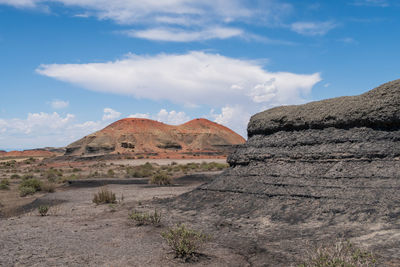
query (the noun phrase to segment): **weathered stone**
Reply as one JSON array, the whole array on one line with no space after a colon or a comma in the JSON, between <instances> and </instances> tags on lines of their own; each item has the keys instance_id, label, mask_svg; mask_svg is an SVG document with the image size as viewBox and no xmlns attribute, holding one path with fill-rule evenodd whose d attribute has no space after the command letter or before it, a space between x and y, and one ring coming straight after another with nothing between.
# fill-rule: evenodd
<instances>
[{"instance_id":1,"label":"weathered stone","mask_svg":"<svg viewBox=\"0 0 400 267\"><path fill-rule=\"evenodd\" d=\"M268 134L280 131L286 131L313 129L322 129L332 127L343 129L347 129L357 127L367 127L375 129L398 129L400 126L400 111L399 107L400 99L400 80L396 80L385 84L362 95L341 97L314 102L298 106L284 106L271 109L257 114L252 117L248 126L248 133L249 137L258 134Z\"/></svg>"},{"instance_id":2,"label":"weathered stone","mask_svg":"<svg viewBox=\"0 0 400 267\"><path fill-rule=\"evenodd\" d=\"M228 157L228 162L232 166L213 181L182 197L181 209L193 209L209 212L213 210L214 216L239 222L246 220L257 222L258 230L243 226L241 235L270 242L279 242L281 248L276 250L276 255L287 254L280 264L297 254L302 255L302 246L292 240L330 240L340 234L347 238L351 238L386 257L400 259L400 165L400 79L383 85L359 96L342 97L315 102L297 106L287 106L275 108L257 114L252 117L248 126L249 140ZM388 231L392 234L389 240L387 235Z\"/></svg>"},{"instance_id":3,"label":"weathered stone","mask_svg":"<svg viewBox=\"0 0 400 267\"><path fill-rule=\"evenodd\" d=\"M87 136L73 143L66 147L65 157L57 158L61 160L71 159L118 155L133 156L149 156L163 158L167 158L194 157L194 155L211 156L223 156L228 154L234 145L245 143L245 139L228 128L205 119L195 119L178 126L165 124L160 122L147 119L127 118L115 122L103 129Z\"/></svg>"}]
</instances>

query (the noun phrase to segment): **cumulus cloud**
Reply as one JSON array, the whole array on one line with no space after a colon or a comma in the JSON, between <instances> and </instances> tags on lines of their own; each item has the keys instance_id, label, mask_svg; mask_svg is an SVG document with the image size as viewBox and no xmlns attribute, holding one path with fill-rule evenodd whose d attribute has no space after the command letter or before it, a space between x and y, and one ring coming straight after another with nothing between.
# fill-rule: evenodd
<instances>
[{"instance_id":1,"label":"cumulus cloud","mask_svg":"<svg viewBox=\"0 0 400 267\"><path fill-rule=\"evenodd\" d=\"M185 112L179 111L181 112L177 112L173 110L172 111L168 111L165 109L161 109L157 114L153 115L151 115L148 113L142 114L144 113L138 113L127 116L130 118L145 118L159 121L167 124L178 125L186 122L192 119L188 116L187 116Z\"/></svg>"},{"instance_id":2,"label":"cumulus cloud","mask_svg":"<svg viewBox=\"0 0 400 267\"><path fill-rule=\"evenodd\" d=\"M53 100L50 104L52 108L57 109L61 109L65 108L69 106L69 102L68 101L58 100Z\"/></svg>"},{"instance_id":3,"label":"cumulus cloud","mask_svg":"<svg viewBox=\"0 0 400 267\"><path fill-rule=\"evenodd\" d=\"M63 128L76 117L72 114L68 114L64 117L60 116L57 112L49 113L39 112L41 113L29 113L25 120L19 119L13 119L8 121L5 127L12 132L17 132L28 134L39 131L42 129L50 130Z\"/></svg>"},{"instance_id":4,"label":"cumulus cloud","mask_svg":"<svg viewBox=\"0 0 400 267\"><path fill-rule=\"evenodd\" d=\"M339 26L335 23L331 21L326 21L324 22L297 22L292 24L291 26L291 30L297 33L302 35L315 36L321 36L326 34L331 30Z\"/></svg>"},{"instance_id":5,"label":"cumulus cloud","mask_svg":"<svg viewBox=\"0 0 400 267\"><path fill-rule=\"evenodd\" d=\"M152 116L148 113L134 113L136 114L132 114L127 117L130 118L139 118L150 119L151 117Z\"/></svg>"},{"instance_id":6,"label":"cumulus cloud","mask_svg":"<svg viewBox=\"0 0 400 267\"><path fill-rule=\"evenodd\" d=\"M163 109L161 109L159 113L157 115L157 120L169 124L178 125L186 122L191 119L183 112L177 112L173 110L173 111L168 112L167 110Z\"/></svg>"},{"instance_id":7,"label":"cumulus cloud","mask_svg":"<svg viewBox=\"0 0 400 267\"><path fill-rule=\"evenodd\" d=\"M103 121L110 120L114 120L120 117L121 115L121 113L110 108L104 108L104 114L102 118Z\"/></svg>"},{"instance_id":8,"label":"cumulus cloud","mask_svg":"<svg viewBox=\"0 0 400 267\"><path fill-rule=\"evenodd\" d=\"M26 118L22 119L18 118L10 119L0 119L0 149L22 149L37 148L49 146L65 146L89 134L99 130L107 126L111 120L117 118L122 114L109 108L104 108L102 120L77 122L75 114L67 114L63 116L56 112L50 113L41 112L37 113L28 113Z\"/></svg>"},{"instance_id":9,"label":"cumulus cloud","mask_svg":"<svg viewBox=\"0 0 400 267\"><path fill-rule=\"evenodd\" d=\"M297 74L285 72L270 72L263 69L261 65L256 62L225 57L217 54L209 54L202 52L191 52L183 55L169 54L162 54L154 56L147 56L129 55L125 58L114 62L79 64L60 64L42 65L37 69L38 73L43 75L74 84L93 91L106 92L154 100L164 99L176 103L192 105L207 105L215 107L219 107L227 105L263 103L296 103L302 100L302 96L308 94L313 86L321 80L319 73L309 74Z\"/></svg>"},{"instance_id":10,"label":"cumulus cloud","mask_svg":"<svg viewBox=\"0 0 400 267\"><path fill-rule=\"evenodd\" d=\"M59 80L74 84L92 91L105 92L131 96L139 99L143 98L153 100L165 100L186 106L209 107L221 111L220 116L215 117L218 121L236 129L245 129L249 115L268 107L285 104L296 104L305 102L305 98L310 92L313 86L321 80L320 73L306 74L298 74L286 72L271 72L264 69L260 62L226 57L218 54L212 54L201 52L191 52L186 54L161 54L153 56L141 56L131 54L122 59L111 62L79 64L62 64L42 65L37 69L37 73ZM174 113L166 115L164 111L154 117L149 114L138 114L143 117L155 119L169 123L179 123L180 119L173 120L174 117L185 118L185 114ZM234 109L239 110L238 116L229 115ZM239 116L242 111L246 111L246 116ZM105 117L119 114L110 112Z\"/></svg>"},{"instance_id":11,"label":"cumulus cloud","mask_svg":"<svg viewBox=\"0 0 400 267\"><path fill-rule=\"evenodd\" d=\"M248 110L245 109L245 107L239 106L231 107L233 106L226 106L221 109L221 113L216 113L212 109L210 113L210 118L215 121L215 122L226 126L233 130L244 137L247 135L246 126L250 119L251 115Z\"/></svg>"}]
</instances>

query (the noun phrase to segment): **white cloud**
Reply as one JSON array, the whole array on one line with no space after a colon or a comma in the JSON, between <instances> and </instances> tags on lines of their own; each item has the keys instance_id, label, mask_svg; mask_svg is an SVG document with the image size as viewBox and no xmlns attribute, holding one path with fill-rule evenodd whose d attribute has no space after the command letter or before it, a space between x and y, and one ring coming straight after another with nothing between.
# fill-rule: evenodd
<instances>
[{"instance_id":1,"label":"white cloud","mask_svg":"<svg viewBox=\"0 0 400 267\"><path fill-rule=\"evenodd\" d=\"M171 28L155 28L137 31L133 30L124 31L123 33L129 36L134 37L151 40L160 41L184 42L201 41L212 39L228 39L228 38L244 36L242 29L223 27L212 27L214 28L204 29L197 31L189 30L185 29Z\"/></svg>"},{"instance_id":2,"label":"white cloud","mask_svg":"<svg viewBox=\"0 0 400 267\"><path fill-rule=\"evenodd\" d=\"M65 108L69 106L69 102L68 101L58 100L54 100L50 103L52 107L52 108L57 109L61 109Z\"/></svg>"},{"instance_id":3,"label":"white cloud","mask_svg":"<svg viewBox=\"0 0 400 267\"><path fill-rule=\"evenodd\" d=\"M166 109L162 109L155 115L151 115L148 113L142 114L144 113L138 113L127 116L130 118L145 118L154 120L162 122L167 124L176 125L182 124L192 119L188 116L187 116L185 112L177 112L173 110L171 111L167 111Z\"/></svg>"},{"instance_id":4,"label":"white cloud","mask_svg":"<svg viewBox=\"0 0 400 267\"><path fill-rule=\"evenodd\" d=\"M313 86L321 80L319 73L309 74L296 74L284 72L269 72L265 70L257 63L252 61L235 59L215 54L209 54L202 52L191 52L183 55L173 55L162 54L154 56L144 56L130 55L123 59L114 62L79 64L62 64L42 65L36 70L40 74L77 85L93 91L106 92L154 100L163 99L182 104L195 105L207 105L217 107L224 105L249 104L270 102L278 104L283 103L295 103L303 100L302 96L308 94ZM266 85L275 88L273 95Z\"/></svg>"},{"instance_id":5,"label":"white cloud","mask_svg":"<svg viewBox=\"0 0 400 267\"><path fill-rule=\"evenodd\" d=\"M390 4L388 0L357 0L352 3L352 4L358 6L364 6L381 7L386 7L390 6Z\"/></svg>"},{"instance_id":6,"label":"white cloud","mask_svg":"<svg viewBox=\"0 0 400 267\"><path fill-rule=\"evenodd\" d=\"M151 117L149 113L134 113L136 114L132 114L127 117L129 118L141 118L150 119Z\"/></svg>"},{"instance_id":7,"label":"white cloud","mask_svg":"<svg viewBox=\"0 0 400 267\"><path fill-rule=\"evenodd\" d=\"M298 74L286 72L270 72L264 69L259 62L231 58L215 54L210 54L202 52L191 52L183 55L169 54L162 54L154 56L147 56L129 55L121 60L103 63L42 65L36 70L40 74L77 85L93 91L113 93L154 100L165 100L186 106L208 107L222 110L218 121L227 121L226 125L238 129L245 129L249 115L258 112L263 108L286 104L296 104L305 102L305 98L310 92L312 87L321 80L320 73L308 74ZM187 119L186 115L175 112L161 112L156 116L148 114L139 114L139 116L176 124ZM229 111L229 107L231 114L233 109L237 110L246 111L247 115L242 117L234 116L229 117ZM109 112L105 118L115 114L115 118L121 114Z\"/></svg>"},{"instance_id":8,"label":"white cloud","mask_svg":"<svg viewBox=\"0 0 400 267\"><path fill-rule=\"evenodd\" d=\"M239 106L232 107L230 106L226 106L221 109L221 113L219 114L214 113L214 110L211 110L210 117L217 123L224 125L233 130L244 137L247 137L246 127L248 122L251 116L248 110L245 109L245 107Z\"/></svg>"},{"instance_id":9,"label":"white cloud","mask_svg":"<svg viewBox=\"0 0 400 267\"><path fill-rule=\"evenodd\" d=\"M0 149L22 149L37 148L49 146L65 146L89 134L99 130L107 126L109 122L100 120L96 121L88 121L80 123L75 122L76 116L72 114L61 115L56 112L50 113L41 112L39 113L29 113L25 119L16 118L12 119L0 119Z\"/></svg>"},{"instance_id":10,"label":"white cloud","mask_svg":"<svg viewBox=\"0 0 400 267\"><path fill-rule=\"evenodd\" d=\"M14 135L21 135L19 134L28 135L34 135L38 133L52 132L64 128L68 125L74 120L75 116L72 114L67 114L64 118L55 112L49 113L39 112L41 113L28 113L27 118L25 119L0 119L0 131L7 134Z\"/></svg>"},{"instance_id":11,"label":"white cloud","mask_svg":"<svg viewBox=\"0 0 400 267\"><path fill-rule=\"evenodd\" d=\"M104 114L102 118L103 121L110 120L114 120L120 117L121 115L121 113L110 108L104 108Z\"/></svg>"},{"instance_id":12,"label":"white cloud","mask_svg":"<svg viewBox=\"0 0 400 267\"><path fill-rule=\"evenodd\" d=\"M9 5L20 8L32 8L36 6L36 4L40 1L34 0L0 0L0 4L4 4Z\"/></svg>"},{"instance_id":13,"label":"white cloud","mask_svg":"<svg viewBox=\"0 0 400 267\"><path fill-rule=\"evenodd\" d=\"M338 41L346 44L350 44L357 45L358 43L359 42L354 39L350 37L346 37L348 38L343 38L338 40Z\"/></svg>"},{"instance_id":14,"label":"white cloud","mask_svg":"<svg viewBox=\"0 0 400 267\"><path fill-rule=\"evenodd\" d=\"M326 34L331 30L339 26L335 23L331 21L327 21L325 22L297 22L292 24L291 26L291 30L299 34L311 36L317 36L317 35L321 36Z\"/></svg>"},{"instance_id":15,"label":"white cloud","mask_svg":"<svg viewBox=\"0 0 400 267\"><path fill-rule=\"evenodd\" d=\"M173 111L168 112L167 110L163 109L161 109L159 113L157 115L157 120L165 123L170 124L176 125L184 123L190 120L190 118L183 112L177 112L173 110Z\"/></svg>"},{"instance_id":16,"label":"white cloud","mask_svg":"<svg viewBox=\"0 0 400 267\"><path fill-rule=\"evenodd\" d=\"M253 1L251 5L245 0L204 0L200 1L186 0L148 0L144 1L126 0L14 0L0 0L0 4L5 4L20 8L30 8L39 7L43 9L50 9L53 4L61 4L75 12L74 17L96 17L101 20L112 20L119 24L140 26L144 26L144 30L131 30L125 32L130 36L144 39L180 42L208 40L214 38L225 39L242 35L243 30L233 28L228 26L236 22L254 25L279 25L282 19L293 10L292 5L276 0Z\"/></svg>"},{"instance_id":17,"label":"white cloud","mask_svg":"<svg viewBox=\"0 0 400 267\"><path fill-rule=\"evenodd\" d=\"M149 0L143 1L121 0L116 0L112 1L108 0L0 0L0 4L6 4L18 7L30 7L54 3L60 3L68 7L78 7L88 12L83 14L91 14L101 19L110 19L122 24L135 24L143 22L152 22L156 21L171 24L178 24L182 25L204 23L204 20L210 21L229 22L237 20L254 19L254 16L265 18L272 17L274 20L279 13L285 13L292 7L287 4L283 4L278 1L272 0L264 1L256 4L254 8L249 8L246 0L204 0L200 1L182 0Z\"/></svg>"}]
</instances>

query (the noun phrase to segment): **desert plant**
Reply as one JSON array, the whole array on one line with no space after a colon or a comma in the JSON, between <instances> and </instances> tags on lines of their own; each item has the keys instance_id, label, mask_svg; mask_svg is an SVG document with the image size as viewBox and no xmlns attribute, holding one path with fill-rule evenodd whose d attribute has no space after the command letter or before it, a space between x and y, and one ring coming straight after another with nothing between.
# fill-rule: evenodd
<instances>
[{"instance_id":1,"label":"desert plant","mask_svg":"<svg viewBox=\"0 0 400 267\"><path fill-rule=\"evenodd\" d=\"M153 165L147 162L145 164L138 166L132 167L128 167L126 170L126 177L140 178L143 177L149 177L153 175L155 168Z\"/></svg>"},{"instance_id":2,"label":"desert plant","mask_svg":"<svg viewBox=\"0 0 400 267\"><path fill-rule=\"evenodd\" d=\"M378 266L377 260L373 254L369 252L356 247L351 242L347 241L340 241L335 244L321 247L311 250L302 264L299 265L299 267L347 267Z\"/></svg>"},{"instance_id":3,"label":"desert plant","mask_svg":"<svg viewBox=\"0 0 400 267\"><path fill-rule=\"evenodd\" d=\"M175 226L175 228L171 228L166 231L162 233L162 237L166 240L169 246L171 247L175 254L175 257L184 259L186 261L190 260L198 254L198 251L203 243L209 240L209 236L206 235L201 232L196 231L188 228L183 224Z\"/></svg>"},{"instance_id":4,"label":"desert plant","mask_svg":"<svg viewBox=\"0 0 400 267\"><path fill-rule=\"evenodd\" d=\"M159 226L161 222L161 213L158 213L156 209L153 214L146 213L142 213L135 211L132 212L129 216L130 219L134 221L135 221L137 226L146 225L152 225Z\"/></svg>"},{"instance_id":5,"label":"desert plant","mask_svg":"<svg viewBox=\"0 0 400 267\"><path fill-rule=\"evenodd\" d=\"M159 172L161 173L154 174L149 181L149 183L159 185L170 185L172 182L172 177L166 173L164 172Z\"/></svg>"},{"instance_id":6,"label":"desert plant","mask_svg":"<svg viewBox=\"0 0 400 267\"><path fill-rule=\"evenodd\" d=\"M33 194L37 191L32 187L19 187L20 195L22 197Z\"/></svg>"},{"instance_id":7,"label":"desert plant","mask_svg":"<svg viewBox=\"0 0 400 267\"><path fill-rule=\"evenodd\" d=\"M42 191L51 193L55 192L56 185L54 184L56 183L50 182L46 182L41 185L41 189Z\"/></svg>"},{"instance_id":8,"label":"desert plant","mask_svg":"<svg viewBox=\"0 0 400 267\"><path fill-rule=\"evenodd\" d=\"M107 188L102 188L99 192L94 194L92 201L96 204L105 204L116 203L116 197L115 193L114 193Z\"/></svg>"},{"instance_id":9,"label":"desert plant","mask_svg":"<svg viewBox=\"0 0 400 267\"><path fill-rule=\"evenodd\" d=\"M82 170L79 168L73 168L72 172L73 170L74 174L75 172L79 172Z\"/></svg>"},{"instance_id":10,"label":"desert plant","mask_svg":"<svg viewBox=\"0 0 400 267\"><path fill-rule=\"evenodd\" d=\"M36 162L36 159L32 157L30 157L30 158L23 161L23 163L28 164L30 164Z\"/></svg>"},{"instance_id":11,"label":"desert plant","mask_svg":"<svg viewBox=\"0 0 400 267\"><path fill-rule=\"evenodd\" d=\"M0 185L0 189L3 190L8 190L9 188L10 183L8 179L3 179L2 181L1 179Z\"/></svg>"},{"instance_id":12,"label":"desert plant","mask_svg":"<svg viewBox=\"0 0 400 267\"><path fill-rule=\"evenodd\" d=\"M59 184L60 183L64 183L70 180L75 180L81 178L80 174L79 176L75 174L73 174L69 176L65 176L58 179Z\"/></svg>"},{"instance_id":13,"label":"desert plant","mask_svg":"<svg viewBox=\"0 0 400 267\"><path fill-rule=\"evenodd\" d=\"M46 171L45 176L49 182L53 182L54 183L58 177L62 177L63 175L62 171L60 170L54 169L50 169Z\"/></svg>"},{"instance_id":14,"label":"desert plant","mask_svg":"<svg viewBox=\"0 0 400 267\"><path fill-rule=\"evenodd\" d=\"M34 175L30 173L23 175L22 178L24 180L26 180L34 178Z\"/></svg>"},{"instance_id":15,"label":"desert plant","mask_svg":"<svg viewBox=\"0 0 400 267\"><path fill-rule=\"evenodd\" d=\"M42 205L44 206L39 206L38 209L39 214L42 216L47 216L47 214L49 210L49 206L47 205Z\"/></svg>"},{"instance_id":16,"label":"desert plant","mask_svg":"<svg viewBox=\"0 0 400 267\"><path fill-rule=\"evenodd\" d=\"M38 180L34 178L30 178L28 179L24 179L19 186L20 194L21 197L28 195L33 194L36 192L41 190L42 188L42 183Z\"/></svg>"},{"instance_id":17,"label":"desert plant","mask_svg":"<svg viewBox=\"0 0 400 267\"><path fill-rule=\"evenodd\" d=\"M26 179L21 182L20 187L33 187L31 188L35 189L35 193L36 191L40 191L42 186L42 182L35 178L28 178L30 179Z\"/></svg>"},{"instance_id":18,"label":"desert plant","mask_svg":"<svg viewBox=\"0 0 400 267\"><path fill-rule=\"evenodd\" d=\"M114 170L110 169L107 171L107 176L112 177L114 177L115 173Z\"/></svg>"},{"instance_id":19,"label":"desert plant","mask_svg":"<svg viewBox=\"0 0 400 267\"><path fill-rule=\"evenodd\" d=\"M20 175L16 174L12 174L10 178L11 179L19 179L22 177Z\"/></svg>"}]
</instances>

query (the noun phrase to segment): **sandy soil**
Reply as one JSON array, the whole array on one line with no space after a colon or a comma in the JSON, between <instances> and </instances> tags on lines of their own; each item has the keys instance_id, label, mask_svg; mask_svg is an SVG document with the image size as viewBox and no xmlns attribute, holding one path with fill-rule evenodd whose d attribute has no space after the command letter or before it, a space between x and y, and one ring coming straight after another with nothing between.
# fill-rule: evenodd
<instances>
[{"instance_id":1,"label":"sandy soil","mask_svg":"<svg viewBox=\"0 0 400 267\"><path fill-rule=\"evenodd\" d=\"M185 216L196 216L195 212L190 215L169 213L168 206L161 211L163 215L162 227L146 226L137 226L128 219L129 212L134 209L141 211L153 211L152 201L159 199L173 197L194 189L199 183L193 180L193 183L185 186L165 187L157 187L146 185L108 185L109 189L116 193L118 199L125 198L121 203L114 205L96 205L92 203L92 197L100 188L76 188L45 195L36 200L31 205L32 211L17 217L0 220L0 266L179 266L188 265L175 258L159 233L179 222L186 222ZM214 241L209 241L202 250L204 254L196 261L189 266L249 266L244 257L234 251L219 244ZM39 216L36 207L44 204L52 205L49 212L49 216Z\"/></svg>"},{"instance_id":2,"label":"sandy soil","mask_svg":"<svg viewBox=\"0 0 400 267\"><path fill-rule=\"evenodd\" d=\"M131 160L127 159L123 160L114 160L113 163L115 164L119 164L133 166L137 166L145 164L146 162L153 163L160 165L168 165L174 162L179 163L177 164L198 163L206 162L208 163L213 162L222 163L226 163L226 158L219 159L213 158L209 158L211 159L139 159Z\"/></svg>"}]
</instances>

